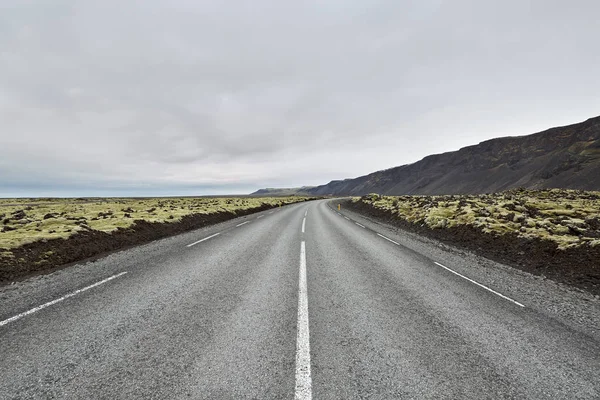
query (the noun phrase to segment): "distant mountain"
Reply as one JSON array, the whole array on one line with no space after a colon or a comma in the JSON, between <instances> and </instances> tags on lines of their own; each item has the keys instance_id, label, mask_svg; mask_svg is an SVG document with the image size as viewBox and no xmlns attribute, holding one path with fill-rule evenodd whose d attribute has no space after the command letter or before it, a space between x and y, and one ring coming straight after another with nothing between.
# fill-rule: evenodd
<instances>
[{"instance_id":1,"label":"distant mountain","mask_svg":"<svg viewBox=\"0 0 600 400\"><path fill-rule=\"evenodd\" d=\"M302 195L306 195L310 193L308 192L316 187L310 186L304 186L299 188L271 188L261 189L255 192L250 194L250 196L281 196Z\"/></svg>"},{"instance_id":2,"label":"distant mountain","mask_svg":"<svg viewBox=\"0 0 600 400\"><path fill-rule=\"evenodd\" d=\"M554 128L527 136L498 138L490 140L452 152L429 156L415 163L372 173L358 178L333 181L325 185L317 186L307 191L311 195L361 195L372 193L392 195L415 194L470 194L495 192L517 187L523 187L531 189L552 188L564 188L590 190L600 190L600 116L577 124Z\"/></svg>"}]
</instances>

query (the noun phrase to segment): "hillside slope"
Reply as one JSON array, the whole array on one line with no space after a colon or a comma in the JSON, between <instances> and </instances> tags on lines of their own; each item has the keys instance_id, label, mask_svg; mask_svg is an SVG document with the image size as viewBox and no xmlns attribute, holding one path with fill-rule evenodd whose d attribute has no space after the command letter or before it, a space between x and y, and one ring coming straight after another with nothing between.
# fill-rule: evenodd
<instances>
[{"instance_id":1,"label":"hillside slope","mask_svg":"<svg viewBox=\"0 0 600 400\"><path fill-rule=\"evenodd\" d=\"M415 163L373 173L353 179L338 180L307 190L311 195L361 195L372 193L391 195L416 194L471 194L496 192L517 187L533 189L554 188L562 188L592 190L600 190L600 117L595 117L584 122L563 127L558 127L527 136L498 138L490 140L452 152L429 156Z\"/></svg>"},{"instance_id":2,"label":"hillside slope","mask_svg":"<svg viewBox=\"0 0 600 400\"><path fill-rule=\"evenodd\" d=\"M304 186L299 188L269 188L261 189L257 191L250 194L250 196L284 196L301 195L306 193L316 187L308 186Z\"/></svg>"}]
</instances>

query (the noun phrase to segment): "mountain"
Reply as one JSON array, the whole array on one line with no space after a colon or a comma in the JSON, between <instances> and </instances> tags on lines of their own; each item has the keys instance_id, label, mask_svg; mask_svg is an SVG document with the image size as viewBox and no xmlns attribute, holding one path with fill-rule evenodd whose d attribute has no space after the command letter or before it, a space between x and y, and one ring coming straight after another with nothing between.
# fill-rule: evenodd
<instances>
[{"instance_id":1,"label":"mountain","mask_svg":"<svg viewBox=\"0 0 600 400\"><path fill-rule=\"evenodd\" d=\"M309 186L304 186L299 188L271 188L261 189L255 192L250 194L250 196L283 196L300 195L304 195L309 194L309 191L315 187Z\"/></svg>"},{"instance_id":2,"label":"mountain","mask_svg":"<svg viewBox=\"0 0 600 400\"><path fill-rule=\"evenodd\" d=\"M533 189L552 188L564 188L590 190L600 190L600 117L595 117L584 122L567 126L552 128L542 132L520 137L505 137L490 140L452 152L428 156L418 162L368 174L357 178L334 181L308 190L308 194L317 195L362 195L370 193L393 195L416 194L471 194L495 192L517 187Z\"/></svg>"}]
</instances>

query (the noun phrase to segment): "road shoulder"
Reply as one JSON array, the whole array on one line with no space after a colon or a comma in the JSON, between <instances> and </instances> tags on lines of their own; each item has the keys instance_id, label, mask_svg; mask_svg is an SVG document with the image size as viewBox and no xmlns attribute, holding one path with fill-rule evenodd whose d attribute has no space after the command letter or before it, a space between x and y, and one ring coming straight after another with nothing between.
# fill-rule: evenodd
<instances>
[{"instance_id":1,"label":"road shoulder","mask_svg":"<svg viewBox=\"0 0 600 400\"><path fill-rule=\"evenodd\" d=\"M600 297L571 286L553 281L544 277L535 275L489 259L460 248L404 230L385 222L343 207L339 212L350 219L352 223L358 223L375 232L386 235L408 249L436 261L442 262L460 273L510 296L524 301L527 307L600 341ZM327 202L329 209L334 213L339 200Z\"/></svg>"}]
</instances>

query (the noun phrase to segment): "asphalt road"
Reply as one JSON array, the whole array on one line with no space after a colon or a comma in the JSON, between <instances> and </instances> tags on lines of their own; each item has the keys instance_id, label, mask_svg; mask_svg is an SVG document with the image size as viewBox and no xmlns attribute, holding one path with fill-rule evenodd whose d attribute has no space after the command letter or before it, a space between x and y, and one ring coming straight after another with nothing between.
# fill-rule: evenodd
<instances>
[{"instance_id":1,"label":"asphalt road","mask_svg":"<svg viewBox=\"0 0 600 400\"><path fill-rule=\"evenodd\" d=\"M283 399L290 398L341 399L373 398L378 399L500 399L600 399L600 336L596 318L600 309L598 299L533 278L507 268L486 269L467 256L406 245L406 236L348 213L339 214L324 200L263 212L110 255L104 258L0 288L0 399L188 399ZM560 299L550 307L547 298Z\"/></svg>"}]
</instances>

